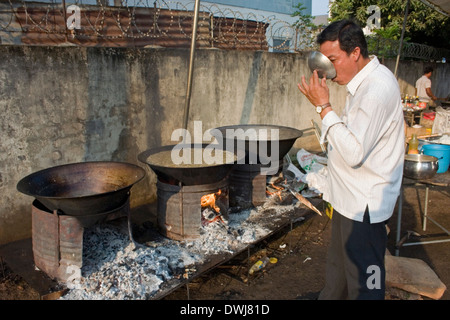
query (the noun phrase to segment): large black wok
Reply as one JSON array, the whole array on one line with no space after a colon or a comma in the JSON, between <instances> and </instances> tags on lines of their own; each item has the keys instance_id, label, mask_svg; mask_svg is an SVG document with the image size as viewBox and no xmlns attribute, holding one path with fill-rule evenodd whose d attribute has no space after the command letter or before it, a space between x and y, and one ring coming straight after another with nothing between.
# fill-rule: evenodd
<instances>
[{"instance_id":1,"label":"large black wok","mask_svg":"<svg viewBox=\"0 0 450 320\"><path fill-rule=\"evenodd\" d=\"M177 184L181 183L186 186L191 185L199 185L215 183L224 179L228 174L236 161L236 157L234 153L232 153L232 160L221 163L194 165L193 166L181 164L181 165L174 164L170 156L170 152L176 147L180 149L185 148L185 150L199 150L203 153L208 146L212 148L212 145L204 144L200 145L169 145L152 148L143 152L138 155L138 159L149 166L156 174L161 181L166 183ZM165 158L152 157L163 153L167 155ZM221 150L221 148L216 149Z\"/></svg>"},{"instance_id":2,"label":"large black wok","mask_svg":"<svg viewBox=\"0 0 450 320\"><path fill-rule=\"evenodd\" d=\"M289 127L273 125L255 124L247 125L232 125L219 127L211 130L211 134L227 148L227 143L234 145L235 152L240 159L245 159L245 164L268 164L269 161L282 161L283 157L288 153L297 139L302 136L303 132L297 129ZM240 157L245 153L245 158ZM268 136L263 136L265 132ZM273 132L277 134L272 135Z\"/></svg>"},{"instance_id":3,"label":"large black wok","mask_svg":"<svg viewBox=\"0 0 450 320\"><path fill-rule=\"evenodd\" d=\"M139 166L127 163L105 161L107 162L88 162L68 164L45 169L28 175L18 182L17 189L24 194L35 197L50 211L58 210L67 215L76 216L91 216L112 211L124 205L128 199L131 187L145 176L145 170Z\"/></svg>"}]
</instances>

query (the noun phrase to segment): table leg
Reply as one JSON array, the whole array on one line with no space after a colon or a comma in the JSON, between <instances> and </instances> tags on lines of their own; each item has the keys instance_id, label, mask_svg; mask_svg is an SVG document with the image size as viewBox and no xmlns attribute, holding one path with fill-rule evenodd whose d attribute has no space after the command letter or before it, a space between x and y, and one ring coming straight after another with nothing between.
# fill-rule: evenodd
<instances>
[{"instance_id":1,"label":"table leg","mask_svg":"<svg viewBox=\"0 0 450 320\"><path fill-rule=\"evenodd\" d=\"M398 212L397 221L396 240L396 245L395 256L399 256L399 247L397 246L400 240L401 228L402 211L403 193L403 187L401 187L400 190L400 192L398 200Z\"/></svg>"},{"instance_id":2,"label":"table leg","mask_svg":"<svg viewBox=\"0 0 450 320\"><path fill-rule=\"evenodd\" d=\"M425 201L424 210L423 227L423 231L427 230L426 229L427 214L428 204L429 192L429 188L427 185L425 193Z\"/></svg>"}]
</instances>

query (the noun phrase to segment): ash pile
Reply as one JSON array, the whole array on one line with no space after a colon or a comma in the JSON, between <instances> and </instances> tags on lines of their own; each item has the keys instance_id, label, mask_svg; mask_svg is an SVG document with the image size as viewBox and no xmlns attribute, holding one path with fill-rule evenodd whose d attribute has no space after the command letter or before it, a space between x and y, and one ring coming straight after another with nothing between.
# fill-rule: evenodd
<instances>
[{"instance_id":1,"label":"ash pile","mask_svg":"<svg viewBox=\"0 0 450 320\"><path fill-rule=\"evenodd\" d=\"M271 232L258 222L262 219L278 220L284 213L292 211L295 205L292 200L289 205L277 205L280 194L269 196L267 204L251 209L242 210L228 215L228 219L224 218L201 227L201 235L198 239L187 241L177 241L161 237L156 241L147 242L144 246L136 246L128 237L126 222L121 225L109 224L97 225L85 230L83 241L83 246L89 250L83 250L83 268L74 271L74 276L67 281L66 285L69 291L59 299L68 300L132 300L151 299L158 293L165 282L172 280L185 279L196 273L198 265L203 263L212 255L231 253L237 252Z\"/></svg>"}]
</instances>

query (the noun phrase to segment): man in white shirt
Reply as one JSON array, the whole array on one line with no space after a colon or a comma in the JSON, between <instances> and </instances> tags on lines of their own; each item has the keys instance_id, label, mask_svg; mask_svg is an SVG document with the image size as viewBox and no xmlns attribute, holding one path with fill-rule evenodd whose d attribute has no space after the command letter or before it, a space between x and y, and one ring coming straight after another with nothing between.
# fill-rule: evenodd
<instances>
[{"instance_id":1,"label":"man in white shirt","mask_svg":"<svg viewBox=\"0 0 450 320\"><path fill-rule=\"evenodd\" d=\"M392 72L380 63L377 57L368 55L367 44L361 28L349 19L331 23L317 38L321 52L331 60L336 70L336 76L333 81L346 86L348 94L343 114L339 117L334 111L329 102L329 90L326 83L326 78L319 79L316 70L307 83L303 75L299 89L316 108L322 119L322 143L326 138L328 142L328 187L322 198L333 206L332 225L332 238L327 258L326 283L318 299L384 299L385 289L385 275L384 260L387 238L385 225L392 214L400 191L403 171L404 155L404 123L399 86Z\"/></svg>"},{"instance_id":2,"label":"man in white shirt","mask_svg":"<svg viewBox=\"0 0 450 320\"><path fill-rule=\"evenodd\" d=\"M433 105L433 102L438 99L433 93L431 89L431 84L432 84L430 79L433 71L433 67L428 66L424 68L424 73L421 78L418 79L415 84L416 94L419 97L419 101L427 102L429 104Z\"/></svg>"}]
</instances>

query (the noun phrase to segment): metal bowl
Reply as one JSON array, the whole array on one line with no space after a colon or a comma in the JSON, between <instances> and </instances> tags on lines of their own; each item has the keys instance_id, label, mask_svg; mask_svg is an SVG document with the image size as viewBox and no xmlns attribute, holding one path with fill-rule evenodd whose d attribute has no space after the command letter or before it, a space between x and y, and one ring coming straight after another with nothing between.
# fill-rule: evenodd
<instances>
[{"instance_id":1,"label":"metal bowl","mask_svg":"<svg viewBox=\"0 0 450 320\"><path fill-rule=\"evenodd\" d=\"M438 159L432 156L421 154L406 154L404 162L404 176L408 178L421 180L424 179L430 179L435 176L438 169Z\"/></svg>"},{"instance_id":2,"label":"metal bowl","mask_svg":"<svg viewBox=\"0 0 450 320\"><path fill-rule=\"evenodd\" d=\"M312 51L308 59L308 65L311 71L317 70L319 78L323 78L325 74L327 79L332 79L336 77L336 71L332 62L324 55L320 52L316 51Z\"/></svg>"}]
</instances>

